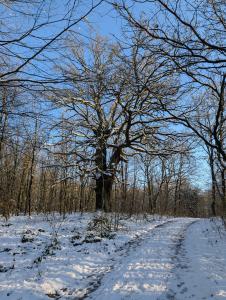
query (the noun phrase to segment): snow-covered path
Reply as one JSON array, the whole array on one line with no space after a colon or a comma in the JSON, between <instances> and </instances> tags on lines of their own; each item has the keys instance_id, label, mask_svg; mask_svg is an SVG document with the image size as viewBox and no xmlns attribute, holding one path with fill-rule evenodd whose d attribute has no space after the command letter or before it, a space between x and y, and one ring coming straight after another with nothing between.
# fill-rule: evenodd
<instances>
[{"instance_id":1,"label":"snow-covered path","mask_svg":"<svg viewBox=\"0 0 226 300\"><path fill-rule=\"evenodd\" d=\"M100 300L120 300L124 299L141 300L181 300L192 299L197 300L226 299L226 234L220 220L181 218L162 218L150 216L146 219L140 218L121 219L119 231L114 233L112 238L100 238L90 231L89 226L94 214L73 214L64 220L55 217L47 220L35 215L31 220L21 216L12 218L9 224L0 221L0 300L46 300L50 299L75 300L81 299Z\"/></svg>"},{"instance_id":2,"label":"snow-covered path","mask_svg":"<svg viewBox=\"0 0 226 300\"><path fill-rule=\"evenodd\" d=\"M168 297L168 282L173 275L174 262L173 258L177 251L178 245L181 241L181 236L185 232L189 225L193 223L195 219L178 219L176 220L170 221L158 226L150 232L140 243L140 245L133 250L125 257L118 261L112 272L108 273L102 281L102 283L98 289L88 297L88 299L105 300L138 299L156 300L166 296Z\"/></svg>"},{"instance_id":3,"label":"snow-covered path","mask_svg":"<svg viewBox=\"0 0 226 300\"><path fill-rule=\"evenodd\" d=\"M168 285L167 297L160 298L161 300L168 299L181 300L192 299L196 300L209 299L219 300L226 299L226 240L225 229L222 230L219 222L212 221L208 220L200 220L190 226L184 234L182 234L180 243L178 244L176 256L174 258L174 265L173 276Z\"/></svg>"},{"instance_id":4,"label":"snow-covered path","mask_svg":"<svg viewBox=\"0 0 226 300\"><path fill-rule=\"evenodd\" d=\"M176 219L158 226L150 232L137 248L126 257L119 261L112 272L107 274L103 280L99 288L86 298L96 300L124 300L128 299L135 300L179 300L192 299L196 300L211 299L217 300L226 299L226 237L224 232L219 232L219 222L215 225L213 221L207 220L181 219Z\"/></svg>"}]
</instances>

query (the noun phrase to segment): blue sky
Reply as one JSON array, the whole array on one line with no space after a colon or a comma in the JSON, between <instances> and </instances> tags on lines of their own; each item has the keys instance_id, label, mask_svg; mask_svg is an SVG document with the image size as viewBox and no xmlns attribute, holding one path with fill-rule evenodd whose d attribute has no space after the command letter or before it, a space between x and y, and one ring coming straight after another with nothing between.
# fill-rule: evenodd
<instances>
[{"instance_id":1,"label":"blue sky","mask_svg":"<svg viewBox=\"0 0 226 300\"><path fill-rule=\"evenodd\" d=\"M97 31L102 34L111 37L114 35L120 35L121 31L122 21L111 6L105 3L106 4L100 5L102 6L91 15L88 19Z\"/></svg>"},{"instance_id":2,"label":"blue sky","mask_svg":"<svg viewBox=\"0 0 226 300\"><path fill-rule=\"evenodd\" d=\"M116 36L116 38L122 38L122 30L125 25L124 21L120 18L112 7L108 4L104 3L93 12L87 19L88 22L82 23L80 23L74 27L74 31L89 35L87 27L87 23L91 25L93 29L95 29L96 33L106 36L108 36L109 40L114 40ZM209 180L209 169L207 164L204 159L204 152L200 146L199 150L195 150L195 159L197 163L197 170L196 174L193 178L192 182L197 186L201 188L207 187ZM137 16L141 13L144 8L147 15L150 8L149 4L143 4L135 9L134 10ZM39 60L38 65L42 65L42 73L44 70L48 73L48 65L41 64ZM48 54L49 57L54 58L54 55L51 50ZM57 10L61 13L65 13L60 9L64 8L60 5ZM48 33L42 32L40 33L44 35ZM83 7L83 9L87 9L87 7ZM54 28L57 30L57 27Z\"/></svg>"},{"instance_id":3,"label":"blue sky","mask_svg":"<svg viewBox=\"0 0 226 300\"><path fill-rule=\"evenodd\" d=\"M102 35L108 36L110 40L115 38L115 36L120 39L122 36L122 30L125 24L122 20L112 8L108 4L104 4L88 18L88 20L98 33ZM195 173L192 177L192 182L195 186L199 188L204 189L208 188L210 184L210 172L209 167L206 160L206 155L201 145L201 140L200 143L200 147L194 150L193 154L195 157L195 161L197 169ZM150 7L146 4L142 4L141 7L143 9L136 9L137 14L141 13L144 8L147 14Z\"/></svg>"}]
</instances>

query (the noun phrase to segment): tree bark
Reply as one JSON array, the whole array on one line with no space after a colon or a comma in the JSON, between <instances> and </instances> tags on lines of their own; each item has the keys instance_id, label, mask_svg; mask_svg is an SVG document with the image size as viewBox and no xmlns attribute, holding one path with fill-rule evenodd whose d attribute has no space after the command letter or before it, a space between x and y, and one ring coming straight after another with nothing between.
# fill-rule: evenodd
<instances>
[{"instance_id":1,"label":"tree bark","mask_svg":"<svg viewBox=\"0 0 226 300\"><path fill-rule=\"evenodd\" d=\"M95 190L96 196L96 209L100 209L105 211L107 212L111 211L111 200L112 190L114 179L114 177L109 175L103 174L96 179L96 186Z\"/></svg>"},{"instance_id":2,"label":"tree bark","mask_svg":"<svg viewBox=\"0 0 226 300\"><path fill-rule=\"evenodd\" d=\"M96 150L96 168L97 172L96 177L96 186L95 190L96 198L96 209L99 210L99 209L108 212L111 210L111 200L112 188L114 180L114 174L111 174L107 167L107 153L105 145L106 144L102 141Z\"/></svg>"},{"instance_id":3,"label":"tree bark","mask_svg":"<svg viewBox=\"0 0 226 300\"><path fill-rule=\"evenodd\" d=\"M112 210L111 199L112 193L112 189L116 173L116 167L119 163L121 160L121 151L123 151L119 148L114 151L110 160L109 164L107 166L107 152L105 144L102 140L101 142L96 150L96 186L95 190L96 198L96 210L100 209L105 211L108 212Z\"/></svg>"}]
</instances>

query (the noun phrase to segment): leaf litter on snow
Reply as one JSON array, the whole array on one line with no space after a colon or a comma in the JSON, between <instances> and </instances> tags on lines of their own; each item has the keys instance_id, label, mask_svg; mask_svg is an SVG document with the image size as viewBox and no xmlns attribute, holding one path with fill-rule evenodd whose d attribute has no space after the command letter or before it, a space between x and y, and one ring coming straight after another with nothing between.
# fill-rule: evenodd
<instances>
[{"instance_id":1,"label":"leaf litter on snow","mask_svg":"<svg viewBox=\"0 0 226 300\"><path fill-rule=\"evenodd\" d=\"M98 222L102 219L96 214L87 213L82 215L79 213L75 213L64 218L56 214L48 215L37 215L30 217L20 216L11 218L10 223L0 222L0 299L31 299L72 298L76 295L83 296L96 285L100 277L110 270L111 265L114 261L114 257L119 257L129 243L148 232L151 228L165 220L164 218L154 217L150 217L148 221L141 218L133 218L121 219L118 232L109 227L108 220L109 216L105 217L104 222Z\"/></svg>"},{"instance_id":2,"label":"leaf litter on snow","mask_svg":"<svg viewBox=\"0 0 226 300\"><path fill-rule=\"evenodd\" d=\"M226 298L226 240L225 229L219 219L160 218L156 216L144 218L142 217L120 218L117 232L112 223L112 216L88 213L82 214L76 213L62 217L56 214L34 216L30 218L22 216L12 217L8 223L0 221L0 300L18 300L71 299L118 300L122 299L145 300L164 300L169 299L180 300L193 299L197 300L210 299L220 300Z\"/></svg>"}]
</instances>

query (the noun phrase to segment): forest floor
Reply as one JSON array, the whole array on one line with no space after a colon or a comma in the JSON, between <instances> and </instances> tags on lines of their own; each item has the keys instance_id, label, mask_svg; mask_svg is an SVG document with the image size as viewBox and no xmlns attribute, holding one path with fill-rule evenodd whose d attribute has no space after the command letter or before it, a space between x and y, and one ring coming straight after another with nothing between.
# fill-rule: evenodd
<instances>
[{"instance_id":1,"label":"forest floor","mask_svg":"<svg viewBox=\"0 0 226 300\"><path fill-rule=\"evenodd\" d=\"M150 300L219 299L226 299L226 233L220 220L184 218L171 218L155 216L124 218L120 218L117 231L109 228L109 220L114 223L114 218L108 215L108 222L100 223L99 215L87 214L74 214L63 218L58 215L43 215L28 217L11 217L9 221L0 220L0 300L11 299L15 300L76 299L118 300L123 299Z\"/></svg>"}]
</instances>

